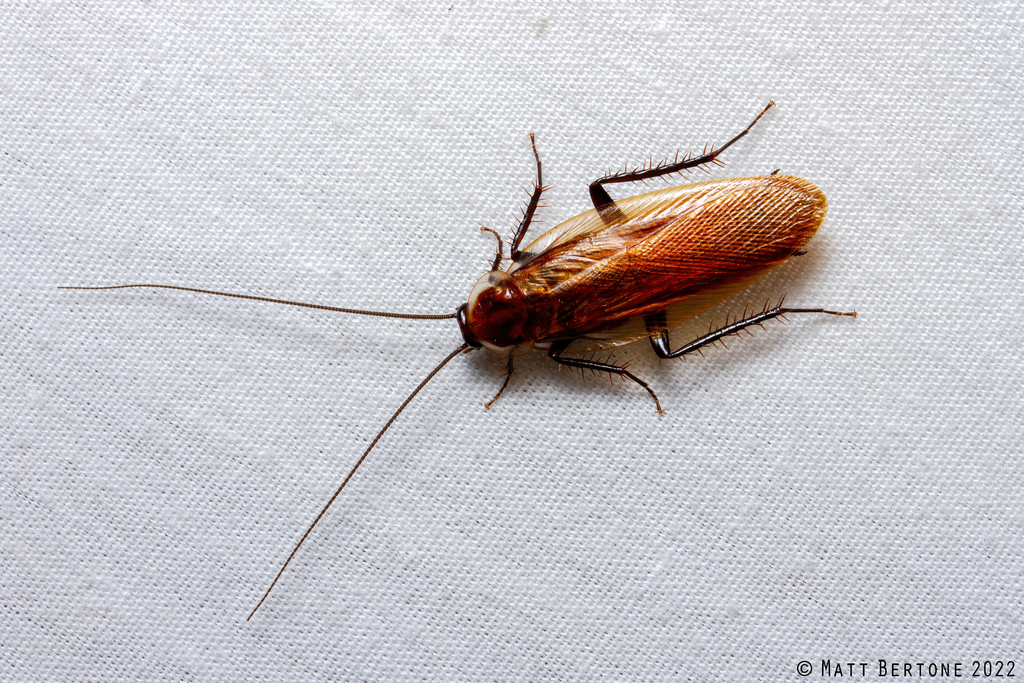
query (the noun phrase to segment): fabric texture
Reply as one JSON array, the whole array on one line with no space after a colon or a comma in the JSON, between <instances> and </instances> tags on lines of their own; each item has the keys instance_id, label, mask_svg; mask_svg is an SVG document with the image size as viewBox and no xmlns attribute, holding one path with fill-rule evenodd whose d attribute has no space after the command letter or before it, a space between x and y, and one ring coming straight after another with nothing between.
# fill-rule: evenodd
<instances>
[{"instance_id":1,"label":"fabric texture","mask_svg":"<svg viewBox=\"0 0 1024 683\"><path fill-rule=\"evenodd\" d=\"M896 2L470 3L5 3L0 34L0 191L2 195L0 339L1 680L286 680L801 680L805 673L879 678L879 660L928 679L928 666L1014 661L1024 677L1024 508L1022 135L1023 16L1019 3ZM772 99L777 103L711 177L764 175L776 169L816 182L829 198L829 215L808 250L727 303L672 332L674 346L767 300L858 311L857 319L798 315L684 362L659 363L646 342L601 355L652 383L666 414L635 384L561 370L539 352L520 358L506 393L489 411L505 362L483 350L456 358L420 393L376 447L251 621L245 620L297 540L398 404L461 339L455 322L386 320L162 290L68 291L57 286L163 283L365 309L420 313L453 313L492 259L495 241L481 224L508 235L535 172L528 133L535 132L547 182L541 230L590 208L586 185L607 170L726 142ZM617 185L613 198L643 192L644 186Z\"/></svg>"}]
</instances>

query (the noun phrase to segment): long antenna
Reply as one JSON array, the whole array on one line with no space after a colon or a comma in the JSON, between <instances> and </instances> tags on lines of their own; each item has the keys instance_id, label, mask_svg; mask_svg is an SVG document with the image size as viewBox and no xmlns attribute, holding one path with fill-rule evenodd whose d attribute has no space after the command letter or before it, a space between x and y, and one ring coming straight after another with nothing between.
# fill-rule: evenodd
<instances>
[{"instance_id":1,"label":"long antenna","mask_svg":"<svg viewBox=\"0 0 1024 683\"><path fill-rule=\"evenodd\" d=\"M407 406L419 392L443 367L457 355L469 348L468 344L464 344L451 353L434 368L410 394L375 437L340 485L307 529L293 549L274 579L270 586L245 621L249 621L266 599L301 546L356 472L371 451L389 428Z\"/></svg>"},{"instance_id":2,"label":"long antenna","mask_svg":"<svg viewBox=\"0 0 1024 683\"><path fill-rule=\"evenodd\" d=\"M72 286L62 286L57 289L80 290L107 290L129 288L159 288L208 294L248 300L261 301L328 311L389 318L410 319L426 319L435 320L456 318L456 313L446 314L411 314L371 311L328 306L264 297L215 291L181 286L154 284L127 284L123 285L94 287Z\"/></svg>"}]
</instances>

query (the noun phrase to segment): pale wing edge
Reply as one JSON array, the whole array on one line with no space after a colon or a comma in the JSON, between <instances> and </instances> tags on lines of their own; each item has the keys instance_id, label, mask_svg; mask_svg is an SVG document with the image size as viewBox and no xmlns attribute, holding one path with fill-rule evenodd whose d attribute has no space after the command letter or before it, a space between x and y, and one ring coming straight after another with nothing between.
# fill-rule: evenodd
<instances>
[{"instance_id":1,"label":"pale wing edge","mask_svg":"<svg viewBox=\"0 0 1024 683\"><path fill-rule=\"evenodd\" d=\"M774 265L757 273L717 287L707 289L678 301L667 308L665 314L667 328L671 329L741 292L769 272ZM565 350L564 353L586 353L609 349L633 343L651 336L643 316L636 316L625 320L619 324L606 330L589 333L573 340Z\"/></svg>"},{"instance_id":2,"label":"pale wing edge","mask_svg":"<svg viewBox=\"0 0 1024 683\"><path fill-rule=\"evenodd\" d=\"M728 191L733 183L758 179L761 178L727 178L671 187L617 200L611 209L618 212L610 225L594 208L563 222L539 236L523 249L521 260L514 263L507 271L510 275L546 252L557 247L584 239L589 236L606 230L612 225L619 225L656 210L664 210L666 204L673 204L683 201L684 197L697 194L712 185L721 185L721 191Z\"/></svg>"}]
</instances>

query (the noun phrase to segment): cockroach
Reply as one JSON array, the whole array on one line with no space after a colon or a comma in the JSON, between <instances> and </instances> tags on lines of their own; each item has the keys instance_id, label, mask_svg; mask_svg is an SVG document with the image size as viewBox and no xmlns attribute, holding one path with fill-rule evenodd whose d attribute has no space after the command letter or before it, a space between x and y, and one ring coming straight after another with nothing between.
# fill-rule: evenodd
<instances>
[{"instance_id":1,"label":"cockroach","mask_svg":"<svg viewBox=\"0 0 1024 683\"><path fill-rule=\"evenodd\" d=\"M521 249L544 192L542 165L533 133L530 138L536 165L536 181L509 246L509 266L503 270L504 242L496 231L483 227L498 239L491 269L474 284L466 301L451 314L408 314L352 309L170 285L134 284L99 287L62 287L68 289L163 288L362 315L409 319L456 319L464 342L431 371L390 417L300 538L247 620L262 606L296 553L391 425L428 382L458 354L484 348L506 360L504 380L496 395L484 405L489 409L509 384L515 359L535 349L544 350L555 363L575 369L607 373L633 381L649 393L659 414L663 412L660 400L648 383L620 366L579 356L647 339L660 359L681 358L749 327L793 313L815 313L856 317L856 312L783 307L783 301L728 323L672 351L668 330L745 289L791 256L798 255L826 218L828 204L824 193L810 181L775 171L766 176L713 180L663 189L620 200L612 200L605 186L666 177L721 163L719 156L750 131L775 102L770 102L745 129L718 149L705 147L703 152L608 174L589 184L593 209L561 223Z\"/></svg>"}]
</instances>

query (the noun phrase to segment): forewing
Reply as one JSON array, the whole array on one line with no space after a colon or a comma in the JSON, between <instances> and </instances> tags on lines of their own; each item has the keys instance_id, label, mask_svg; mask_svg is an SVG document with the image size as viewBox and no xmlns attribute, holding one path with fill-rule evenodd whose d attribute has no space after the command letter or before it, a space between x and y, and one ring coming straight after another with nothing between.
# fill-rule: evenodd
<instances>
[{"instance_id":1,"label":"forewing","mask_svg":"<svg viewBox=\"0 0 1024 683\"><path fill-rule=\"evenodd\" d=\"M650 335L645 318L663 314L669 328L741 291L805 245L819 227L828 209L823 192L810 182L790 175L719 180L668 189L618 201L619 220L606 221L595 211L589 211L548 231L526 249L531 257L509 269L539 315L551 318L542 321L539 342L571 339L573 350L594 350L628 343Z\"/></svg>"},{"instance_id":2,"label":"forewing","mask_svg":"<svg viewBox=\"0 0 1024 683\"><path fill-rule=\"evenodd\" d=\"M676 302L665 308L664 329L670 329L722 302L747 288L767 272L770 268L754 276L738 278L729 283L716 287L708 287ZM649 329L645 315L636 315L607 328L598 329L576 336L564 351L568 353L585 353L622 346L651 336L652 330Z\"/></svg>"}]
</instances>

